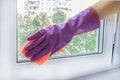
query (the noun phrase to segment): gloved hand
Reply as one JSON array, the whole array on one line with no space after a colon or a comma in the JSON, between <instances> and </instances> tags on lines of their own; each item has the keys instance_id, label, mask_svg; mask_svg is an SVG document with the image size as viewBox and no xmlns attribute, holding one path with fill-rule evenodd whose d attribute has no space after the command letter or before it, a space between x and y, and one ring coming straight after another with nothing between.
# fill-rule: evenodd
<instances>
[{"instance_id":1,"label":"gloved hand","mask_svg":"<svg viewBox=\"0 0 120 80\"><path fill-rule=\"evenodd\" d=\"M48 53L42 57L34 61L34 63L38 64L42 64L46 62L47 61L51 54L51 52ZM21 51L23 55L26 55L28 52L25 48L29 45L34 41L36 40L34 38L33 40L27 41L22 48ZM58 52L64 52L64 49L59 49L61 50L57 51ZM27 58L31 61L32 56L28 57Z\"/></svg>"},{"instance_id":2,"label":"gloved hand","mask_svg":"<svg viewBox=\"0 0 120 80\"><path fill-rule=\"evenodd\" d=\"M98 15L95 10L91 7L89 7L89 8L81 12L69 20L65 23L58 25L53 25L49 28L47 29L43 29L39 31L27 38L28 41L35 40L31 42L31 43L24 47L24 50L28 51L25 54L26 57L30 57L30 60L34 62L40 59L49 53L50 54L49 56L56 52L65 46L71 41L74 36L80 34L96 29L100 26L100 23Z\"/></svg>"},{"instance_id":3,"label":"gloved hand","mask_svg":"<svg viewBox=\"0 0 120 80\"><path fill-rule=\"evenodd\" d=\"M50 56L51 55L51 51L50 53L48 53L44 56L35 61L33 62L37 64L42 64L46 62ZM25 47L31 44L34 40L30 40L32 41L27 41L23 47L22 47L21 51L23 55L25 55L29 52L26 50L25 51ZM26 57L31 61L31 57L32 59L31 55L30 57Z\"/></svg>"}]
</instances>

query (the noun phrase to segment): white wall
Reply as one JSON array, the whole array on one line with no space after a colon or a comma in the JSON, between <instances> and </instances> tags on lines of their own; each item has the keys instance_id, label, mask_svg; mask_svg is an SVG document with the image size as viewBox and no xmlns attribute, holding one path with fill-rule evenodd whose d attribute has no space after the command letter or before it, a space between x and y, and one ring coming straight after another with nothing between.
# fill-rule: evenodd
<instances>
[{"instance_id":1,"label":"white wall","mask_svg":"<svg viewBox=\"0 0 120 80\"><path fill-rule=\"evenodd\" d=\"M0 80L8 80L6 79L7 77L10 78L12 74L11 75L12 71L12 66L11 62L14 56L10 56L15 53L15 46L13 46L15 41L11 35L15 35L15 33L13 33L13 27L10 27L15 25L15 19L12 19L14 18L10 16L14 16L16 15L15 12L15 3L14 5L13 1L7 0L0 0L0 17L1 15L0 20L0 29L1 27L0 32L1 32L0 37L0 43L1 41L0 46L0 50L1 48L0 53L0 75L1 73L0 77L1 76L0 78L3 78Z\"/></svg>"}]
</instances>

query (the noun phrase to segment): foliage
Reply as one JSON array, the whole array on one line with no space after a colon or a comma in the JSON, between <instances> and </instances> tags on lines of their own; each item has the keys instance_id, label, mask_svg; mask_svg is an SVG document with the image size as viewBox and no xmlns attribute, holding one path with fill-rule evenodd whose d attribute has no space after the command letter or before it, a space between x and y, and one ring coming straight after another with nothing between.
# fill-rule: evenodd
<instances>
[{"instance_id":1,"label":"foliage","mask_svg":"<svg viewBox=\"0 0 120 80\"><path fill-rule=\"evenodd\" d=\"M46 14L48 13L42 12L41 13L35 16L33 20L32 25L36 26L40 26L41 28L45 26L50 24L50 17Z\"/></svg>"},{"instance_id":2,"label":"foliage","mask_svg":"<svg viewBox=\"0 0 120 80\"><path fill-rule=\"evenodd\" d=\"M66 14L62 11L57 11L57 12L53 14L52 19L53 23L56 24L63 23L64 22L66 18Z\"/></svg>"},{"instance_id":3,"label":"foliage","mask_svg":"<svg viewBox=\"0 0 120 80\"><path fill-rule=\"evenodd\" d=\"M57 24L64 22L66 18L66 14L65 16L64 12L59 11L55 13L55 15L54 13L52 17L48 16L47 13L45 13L43 12L35 16L29 15L18 15L18 56L19 60L21 60L26 59L21 55L20 50L22 46L23 46L26 41L26 38L30 35L42 28L48 25ZM84 53L96 51L96 44L97 46L96 42L97 44L96 40L97 36L97 31L93 31L91 32L77 36L75 36L73 40L66 46L65 45L65 49L64 47L65 51L59 54L56 54L52 57L61 56L70 55L74 56L72 55L84 54Z\"/></svg>"}]
</instances>

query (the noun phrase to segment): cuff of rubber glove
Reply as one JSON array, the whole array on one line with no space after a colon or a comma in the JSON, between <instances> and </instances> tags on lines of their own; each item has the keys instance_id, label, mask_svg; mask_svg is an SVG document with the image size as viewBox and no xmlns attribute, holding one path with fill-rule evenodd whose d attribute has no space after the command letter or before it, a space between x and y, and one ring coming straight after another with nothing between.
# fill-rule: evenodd
<instances>
[{"instance_id":1,"label":"cuff of rubber glove","mask_svg":"<svg viewBox=\"0 0 120 80\"><path fill-rule=\"evenodd\" d=\"M88 10L89 11L88 14L90 16L86 16L90 18L88 18L88 22L91 21L95 21L89 24L90 25L92 25L88 27L90 28L85 28L89 30L86 32L91 31L100 27L100 19L98 14L95 9L91 6L87 9L86 8L86 12ZM74 34L77 35L82 34L81 31L82 30L76 30L78 31ZM84 31L83 32L84 34Z\"/></svg>"}]
</instances>

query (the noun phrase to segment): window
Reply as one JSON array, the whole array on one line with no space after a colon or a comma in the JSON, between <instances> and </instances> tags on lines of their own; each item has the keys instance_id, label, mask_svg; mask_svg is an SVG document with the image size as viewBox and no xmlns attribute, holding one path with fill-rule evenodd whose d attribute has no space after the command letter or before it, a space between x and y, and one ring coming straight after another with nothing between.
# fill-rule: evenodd
<instances>
[{"instance_id":1,"label":"window","mask_svg":"<svg viewBox=\"0 0 120 80\"><path fill-rule=\"evenodd\" d=\"M71 0L70 3L71 5L67 8L71 11L66 13L63 11L53 12L50 14L46 14L49 12L44 12L40 9L37 10L37 13L39 14L33 15L28 13L34 13L34 11L32 12L26 11L19 7L25 3L28 3L24 0L18 0L17 3L18 8L17 9L17 15L18 19L17 20L18 26L17 30L18 35L17 42L18 42L17 49L18 49L17 56L18 62L27 61L27 60L20 52L20 50L23 45L26 41L26 37L40 29L43 28L48 25L57 24L67 21L70 17L74 16L75 14L83 10L93 3L89 2L86 6L80 7L77 6L81 5L77 3L79 2L75 0ZM65 45L64 52L53 55L52 58L56 58L69 57L79 56L83 55L98 54L102 52L103 29L103 21L101 21L101 28L93 31L91 32L86 33L75 37L74 38L66 47ZM56 18L52 17L56 14L60 14L59 13L64 15L65 16L60 15L58 16L63 18L59 21L53 20ZM40 21L42 17L43 15L44 17L45 18L41 21ZM52 8L54 9L56 8L57 10L57 7L54 7L54 4ZM94 0L95 3L98 0ZM20 4L18 3L22 1L22 3ZM49 10L51 9L48 5ZM67 4L66 2L63 4ZM62 9L65 7L60 8ZM70 16L71 14L72 16ZM57 2L56 3L57 5ZM43 9L44 11L44 8Z\"/></svg>"},{"instance_id":2,"label":"window","mask_svg":"<svg viewBox=\"0 0 120 80\"><path fill-rule=\"evenodd\" d=\"M23 14L22 13L26 14L26 10L22 9L24 8L24 5L20 6L18 5L22 4L18 2L19 1L25 1L23 0L3 0L0 6L0 11L2 12L0 15L1 18L0 19L1 20L0 25L1 35L0 33L1 39L1 48L0 56L1 66L0 70L2 75L1 80L43 80L59 80L57 79L64 80L71 80L70 77L73 77L79 75L83 75L91 72L94 73L94 71L99 70L98 72L105 67L108 69L109 65L110 65L112 49L113 41L113 34L115 25L114 21L114 17L113 15L105 19L104 28L104 37L103 54L100 54L74 57L58 59L47 60L49 61L45 64L41 66L37 66L32 64L33 63L17 64L15 63L16 59L16 52L17 51L19 47L18 44L18 26L16 28L16 25L18 25L18 18L15 15L17 14L16 10L20 9L19 10L19 14ZM77 12L83 10L81 9L85 9L85 6L88 6L88 3L93 4L90 2L94 2L96 0L74 0L70 0L76 2L80 5L79 6L75 5L74 7L75 7L73 11ZM117 34L116 46L115 51L117 51L116 57L120 60L119 55L120 57L120 35L118 35L120 32L120 22L119 24L119 28ZM27 60L23 58L19 58L20 61L20 59L24 61L26 61ZM16 1L19 3L17 5L16 3ZM72 11L72 15L74 15L73 13ZM17 9L16 8L16 4L17 6ZM29 24L24 23L27 25ZM26 20L29 21L29 20L30 19ZM102 42L101 40L100 44ZM119 19L120 21L120 16ZM17 31L17 34L14 33L16 33ZM103 38L102 34L101 35ZM17 40L16 38L17 35ZM17 49L15 48L17 47ZM17 43L17 46L16 45Z\"/></svg>"},{"instance_id":3,"label":"window","mask_svg":"<svg viewBox=\"0 0 120 80\"><path fill-rule=\"evenodd\" d=\"M61 5L61 3L58 4Z\"/></svg>"}]
</instances>

